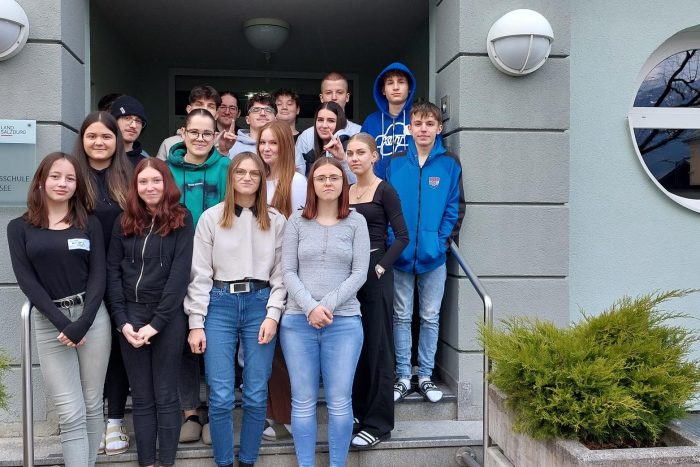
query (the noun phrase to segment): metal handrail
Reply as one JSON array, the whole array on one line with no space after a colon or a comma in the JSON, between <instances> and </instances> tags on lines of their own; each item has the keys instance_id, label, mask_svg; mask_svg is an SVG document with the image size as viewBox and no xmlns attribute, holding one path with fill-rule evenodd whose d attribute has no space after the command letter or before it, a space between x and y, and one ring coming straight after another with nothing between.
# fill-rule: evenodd
<instances>
[{"instance_id":1,"label":"metal handrail","mask_svg":"<svg viewBox=\"0 0 700 467\"><path fill-rule=\"evenodd\" d=\"M463 271L482 301L484 308L484 323L488 328L492 327L493 321L492 311L493 305L490 297L481 283L477 276L466 263L462 257L455 243L451 241L450 246L451 253ZM487 376L490 370L490 360L485 347L483 353L483 441L484 457L485 459L487 449L491 446L491 442L489 434L488 384Z\"/></svg>"},{"instance_id":2,"label":"metal handrail","mask_svg":"<svg viewBox=\"0 0 700 467\"><path fill-rule=\"evenodd\" d=\"M28 300L23 305L21 311L21 349L22 381L22 406L23 428L23 467L34 467L34 439L33 406L32 368L31 333L31 321L30 317L33 306Z\"/></svg>"}]
</instances>

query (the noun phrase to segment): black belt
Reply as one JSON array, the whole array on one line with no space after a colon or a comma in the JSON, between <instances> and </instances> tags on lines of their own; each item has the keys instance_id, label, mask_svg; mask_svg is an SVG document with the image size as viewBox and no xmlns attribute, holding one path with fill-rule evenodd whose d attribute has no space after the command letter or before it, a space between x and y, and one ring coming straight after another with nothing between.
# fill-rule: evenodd
<instances>
[{"instance_id":1,"label":"black belt","mask_svg":"<svg viewBox=\"0 0 700 467\"><path fill-rule=\"evenodd\" d=\"M256 280L232 281L227 281L213 280L213 287L224 289L231 293L242 293L253 292L271 287L268 281Z\"/></svg>"},{"instance_id":2,"label":"black belt","mask_svg":"<svg viewBox=\"0 0 700 467\"><path fill-rule=\"evenodd\" d=\"M79 305L83 305L84 301L85 292L73 295L52 301L57 305L58 308L68 308Z\"/></svg>"}]
</instances>

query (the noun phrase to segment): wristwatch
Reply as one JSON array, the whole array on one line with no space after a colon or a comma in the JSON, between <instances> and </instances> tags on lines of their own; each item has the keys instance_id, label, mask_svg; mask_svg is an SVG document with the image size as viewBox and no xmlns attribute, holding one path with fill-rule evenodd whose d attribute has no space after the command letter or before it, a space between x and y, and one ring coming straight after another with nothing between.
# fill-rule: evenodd
<instances>
[{"instance_id":1,"label":"wristwatch","mask_svg":"<svg viewBox=\"0 0 700 467\"><path fill-rule=\"evenodd\" d=\"M377 264L375 267L375 272L379 280L382 276L385 272L385 270L381 265Z\"/></svg>"}]
</instances>

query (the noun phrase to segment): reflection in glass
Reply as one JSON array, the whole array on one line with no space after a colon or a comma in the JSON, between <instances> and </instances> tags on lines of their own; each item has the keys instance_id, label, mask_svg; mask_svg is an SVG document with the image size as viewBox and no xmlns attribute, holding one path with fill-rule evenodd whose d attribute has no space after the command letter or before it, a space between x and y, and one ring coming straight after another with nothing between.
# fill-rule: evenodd
<instances>
[{"instance_id":1,"label":"reflection in glass","mask_svg":"<svg viewBox=\"0 0 700 467\"><path fill-rule=\"evenodd\" d=\"M700 130L692 129L642 129L636 128L634 132L636 141L643 159L649 171L667 191L681 197L692 199L700 199ZM643 144L646 150L641 150Z\"/></svg>"},{"instance_id":2,"label":"reflection in glass","mask_svg":"<svg viewBox=\"0 0 700 467\"><path fill-rule=\"evenodd\" d=\"M634 104L635 107L700 107L700 54L698 48L677 53L669 57L656 66L645 78L636 96Z\"/></svg>"}]
</instances>

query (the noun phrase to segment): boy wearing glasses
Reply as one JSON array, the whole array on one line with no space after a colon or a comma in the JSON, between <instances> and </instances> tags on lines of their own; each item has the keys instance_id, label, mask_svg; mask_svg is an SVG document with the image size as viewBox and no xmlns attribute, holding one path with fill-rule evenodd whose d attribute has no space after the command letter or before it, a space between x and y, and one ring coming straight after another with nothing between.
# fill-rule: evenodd
<instances>
[{"instance_id":1,"label":"boy wearing glasses","mask_svg":"<svg viewBox=\"0 0 700 467\"><path fill-rule=\"evenodd\" d=\"M235 143L228 153L229 158L232 159L238 154L242 152L252 152L257 154L257 141L261 128L266 124L276 119L277 110L274 98L270 94L261 92L253 95L248 100L245 119L250 128L249 130L238 129Z\"/></svg>"},{"instance_id":2,"label":"boy wearing glasses","mask_svg":"<svg viewBox=\"0 0 700 467\"><path fill-rule=\"evenodd\" d=\"M239 100L235 93L228 91L222 91L220 95L221 99L221 103L217 110L217 130L220 134L226 131L236 133L236 121L240 116L241 112L238 104Z\"/></svg>"},{"instance_id":3,"label":"boy wearing glasses","mask_svg":"<svg viewBox=\"0 0 700 467\"><path fill-rule=\"evenodd\" d=\"M147 120L144 107L138 100L133 97L126 95L121 95L112 104L110 110L111 114L117 121L124 143L126 154L129 159L135 167L142 158L148 157L148 154L143 150L138 138L147 125Z\"/></svg>"}]
</instances>

